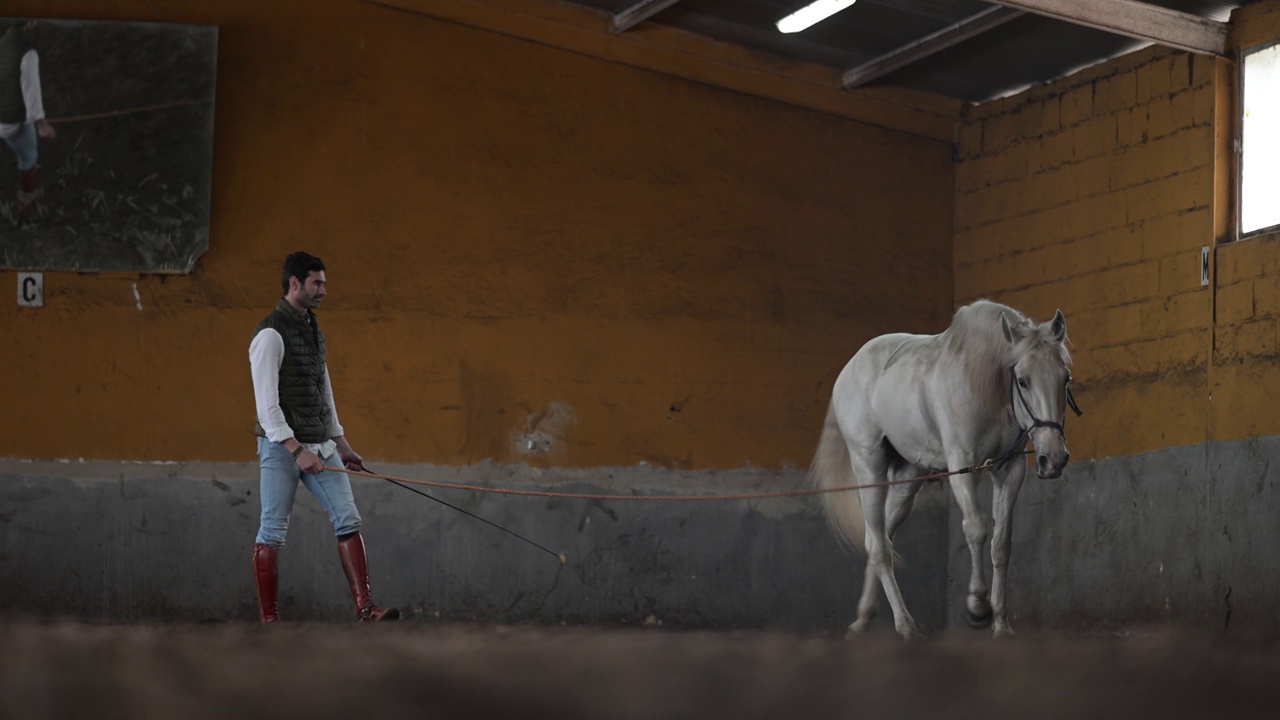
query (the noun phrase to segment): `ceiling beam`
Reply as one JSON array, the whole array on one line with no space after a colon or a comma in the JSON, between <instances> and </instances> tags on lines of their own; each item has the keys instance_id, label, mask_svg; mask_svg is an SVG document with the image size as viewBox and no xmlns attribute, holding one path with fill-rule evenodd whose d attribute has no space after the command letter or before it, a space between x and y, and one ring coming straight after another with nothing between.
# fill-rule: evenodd
<instances>
[{"instance_id":1,"label":"ceiling beam","mask_svg":"<svg viewBox=\"0 0 1280 720\"><path fill-rule=\"evenodd\" d=\"M1226 54L1227 24L1135 0L988 0L998 4L1081 25L1186 51L1222 57Z\"/></svg>"},{"instance_id":2,"label":"ceiling beam","mask_svg":"<svg viewBox=\"0 0 1280 720\"><path fill-rule=\"evenodd\" d=\"M920 39L904 45L845 72L842 80L845 90L857 87L978 35L1025 14L1022 10L996 6L964 19Z\"/></svg>"},{"instance_id":3,"label":"ceiling beam","mask_svg":"<svg viewBox=\"0 0 1280 720\"><path fill-rule=\"evenodd\" d=\"M650 17L675 4L681 0L641 0L630 7L612 16L610 27L610 33L622 33L637 25Z\"/></svg>"}]
</instances>

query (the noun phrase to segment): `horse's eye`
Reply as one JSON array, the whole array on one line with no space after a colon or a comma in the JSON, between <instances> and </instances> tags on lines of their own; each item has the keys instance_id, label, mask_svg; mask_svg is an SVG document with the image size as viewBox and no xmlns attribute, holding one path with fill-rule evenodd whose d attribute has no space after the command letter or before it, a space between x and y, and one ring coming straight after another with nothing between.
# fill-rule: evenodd
<instances>
[{"instance_id":1,"label":"horse's eye","mask_svg":"<svg viewBox=\"0 0 1280 720\"><path fill-rule=\"evenodd\" d=\"M1017 380L1017 385L1023 389L1028 389L1028 384L1025 378L1019 377Z\"/></svg>"}]
</instances>

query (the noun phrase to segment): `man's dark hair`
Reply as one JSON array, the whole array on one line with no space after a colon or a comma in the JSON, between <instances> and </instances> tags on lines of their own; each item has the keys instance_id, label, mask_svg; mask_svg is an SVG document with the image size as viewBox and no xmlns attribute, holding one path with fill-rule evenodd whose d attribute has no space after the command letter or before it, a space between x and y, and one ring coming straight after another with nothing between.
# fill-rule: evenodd
<instances>
[{"instance_id":1,"label":"man's dark hair","mask_svg":"<svg viewBox=\"0 0 1280 720\"><path fill-rule=\"evenodd\" d=\"M289 281L291 277L296 277L303 285L311 272L323 271L326 269L322 260L305 252L300 251L291 254L285 258L282 273L282 286L283 294L287 295L289 288Z\"/></svg>"}]
</instances>

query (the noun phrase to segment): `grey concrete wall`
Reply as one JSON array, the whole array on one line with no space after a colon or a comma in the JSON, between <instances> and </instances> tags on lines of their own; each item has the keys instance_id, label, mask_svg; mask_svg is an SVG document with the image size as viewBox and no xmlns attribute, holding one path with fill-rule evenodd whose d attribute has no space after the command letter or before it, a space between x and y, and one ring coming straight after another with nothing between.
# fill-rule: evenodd
<instances>
[{"instance_id":1,"label":"grey concrete wall","mask_svg":"<svg viewBox=\"0 0 1280 720\"><path fill-rule=\"evenodd\" d=\"M355 488L365 520L376 597L421 619L551 623L639 624L652 615L668 627L763 627L839 633L853 617L863 559L838 547L810 499L677 503L571 501L429 491L569 556L564 567L546 553L424 498L379 481L357 479ZM1280 438L1259 438L1072 464L1063 480L1028 479L1016 510L1009 606L1015 629L1056 628L1118 629L1163 621L1217 630L1277 632L1280 606ZM112 621L255 618L249 556L258 512L256 470L252 465L144 465L128 463L41 463L0 460L0 611ZM467 468L385 467L383 471L409 477L521 488L652 494L790 489L803 481L800 472L674 472L643 468L553 470L488 465ZM927 631L964 624L960 614L969 570L957 510L942 485L925 488L897 543L906 564L898 572L909 606ZM295 620L344 621L352 614L328 522L311 497L301 491L282 563L281 607ZM989 481L980 496L989 508ZM889 626L883 600L880 627Z\"/></svg>"},{"instance_id":2,"label":"grey concrete wall","mask_svg":"<svg viewBox=\"0 0 1280 720\"><path fill-rule=\"evenodd\" d=\"M1176 448L1143 455L1072 464L1062 480L1027 479L1015 512L1009 606L1015 629L1036 627L1119 630L1141 624L1170 623L1214 630L1276 632L1280 622L1280 438L1270 437ZM960 529L960 513L952 504L948 620L957 624L968 579L968 559ZM990 482L983 482L984 507L989 513Z\"/></svg>"},{"instance_id":3,"label":"grey concrete wall","mask_svg":"<svg viewBox=\"0 0 1280 720\"><path fill-rule=\"evenodd\" d=\"M363 514L375 597L420 619L550 623L637 624L652 616L666 627L755 627L838 633L852 620L862 574L862 558L839 547L811 499L663 503L504 497L441 489L428 492L515 531L569 558L563 568L554 557L441 505L379 480L356 479L356 496ZM109 621L257 619L249 560L259 512L256 465L9 462L0 460L0 611ZM802 472L675 472L643 467L593 470L538 470L523 466L488 465L465 468L377 467L397 476L527 489L650 494L785 490L802 484ZM287 620L346 621L354 616L328 521L310 495L300 490L281 564L281 609ZM913 613L926 629L940 629L945 617L948 503L944 493L925 493L897 542L908 563L899 576Z\"/></svg>"}]
</instances>

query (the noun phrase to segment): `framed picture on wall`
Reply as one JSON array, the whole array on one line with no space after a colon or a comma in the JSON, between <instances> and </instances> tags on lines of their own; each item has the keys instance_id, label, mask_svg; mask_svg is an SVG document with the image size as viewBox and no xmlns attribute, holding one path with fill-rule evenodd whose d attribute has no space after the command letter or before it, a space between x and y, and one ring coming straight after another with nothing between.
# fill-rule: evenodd
<instances>
[{"instance_id":1,"label":"framed picture on wall","mask_svg":"<svg viewBox=\"0 0 1280 720\"><path fill-rule=\"evenodd\" d=\"M0 269L187 273L209 245L217 32L215 26L0 18L0 209Z\"/></svg>"}]
</instances>

